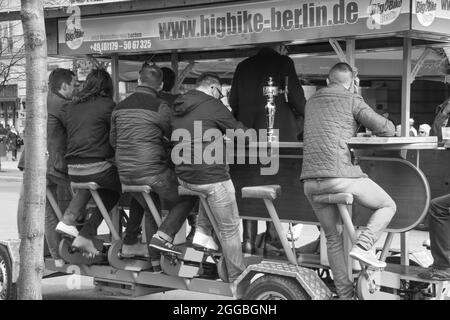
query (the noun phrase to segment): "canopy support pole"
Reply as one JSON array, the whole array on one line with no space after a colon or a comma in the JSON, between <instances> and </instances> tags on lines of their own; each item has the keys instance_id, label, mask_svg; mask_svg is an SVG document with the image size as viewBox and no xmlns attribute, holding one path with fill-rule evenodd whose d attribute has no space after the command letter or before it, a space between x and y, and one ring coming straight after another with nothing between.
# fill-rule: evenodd
<instances>
[{"instance_id":1,"label":"canopy support pole","mask_svg":"<svg viewBox=\"0 0 450 320\"><path fill-rule=\"evenodd\" d=\"M340 45L338 40L330 38L329 41L329 42L336 54L340 62L347 62L347 58L345 54Z\"/></svg>"},{"instance_id":2,"label":"canopy support pole","mask_svg":"<svg viewBox=\"0 0 450 320\"><path fill-rule=\"evenodd\" d=\"M347 39L346 42L346 59L348 64L354 69L355 67L355 39Z\"/></svg>"},{"instance_id":3,"label":"canopy support pole","mask_svg":"<svg viewBox=\"0 0 450 320\"><path fill-rule=\"evenodd\" d=\"M410 124L409 126L410 112L411 90L411 84L413 79L413 75L411 71L412 49L412 38L404 38L403 53L403 72L402 76L401 117L401 136L405 137L409 136L409 132ZM401 265L409 265L409 256L408 233L404 232L400 234L401 242ZM406 150L401 150L401 157L406 158Z\"/></svg>"},{"instance_id":4,"label":"canopy support pole","mask_svg":"<svg viewBox=\"0 0 450 320\"><path fill-rule=\"evenodd\" d=\"M112 76L114 95L114 100L117 104L119 101L119 96L120 98L119 91L119 58L117 54L113 54L111 58L111 66Z\"/></svg>"},{"instance_id":5,"label":"canopy support pole","mask_svg":"<svg viewBox=\"0 0 450 320\"><path fill-rule=\"evenodd\" d=\"M417 75L420 70L426 59L426 58L432 50L431 48L426 48L423 52L422 54L416 62L416 64L413 69L412 71L411 78L412 82L414 81Z\"/></svg>"},{"instance_id":6,"label":"canopy support pole","mask_svg":"<svg viewBox=\"0 0 450 320\"><path fill-rule=\"evenodd\" d=\"M411 38L404 38L403 53L403 71L402 78L401 109L401 136L405 137L409 136L410 103L411 97L411 89L412 77L411 68L412 46L412 42Z\"/></svg>"},{"instance_id":7,"label":"canopy support pole","mask_svg":"<svg viewBox=\"0 0 450 320\"><path fill-rule=\"evenodd\" d=\"M178 53L175 51L174 50L171 54L171 67L175 74L175 83L178 83L179 67L178 57ZM178 86L174 86L172 90L173 95L174 94L176 94L180 91L179 90Z\"/></svg>"},{"instance_id":8,"label":"canopy support pole","mask_svg":"<svg viewBox=\"0 0 450 320\"><path fill-rule=\"evenodd\" d=\"M179 91L179 89L184 80L194 67L195 63L194 61L189 61L189 63L183 70L179 75L177 78L176 85L177 91Z\"/></svg>"}]
</instances>

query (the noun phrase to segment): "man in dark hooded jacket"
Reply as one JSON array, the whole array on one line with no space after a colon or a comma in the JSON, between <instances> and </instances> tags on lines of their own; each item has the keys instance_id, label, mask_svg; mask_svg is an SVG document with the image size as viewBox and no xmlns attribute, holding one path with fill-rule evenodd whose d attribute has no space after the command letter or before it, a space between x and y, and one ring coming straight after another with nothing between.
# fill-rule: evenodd
<instances>
[{"instance_id":1,"label":"man in dark hooded jacket","mask_svg":"<svg viewBox=\"0 0 450 320\"><path fill-rule=\"evenodd\" d=\"M208 155L208 151L213 144L224 151L224 144L223 135L227 129L244 129L243 125L236 120L231 113L219 99L221 95L221 83L217 75L209 73L200 75L196 82L196 89L190 91L176 99L174 103L174 114L172 122L172 139L176 144L172 152L172 159L176 166L176 171L180 184L188 189L204 194L210 207L221 237L222 251L229 277L223 281L233 282L245 269L241 248L239 228L240 222L234 187L229 174L228 166L224 160L226 152L212 152ZM212 237L212 226L202 206L200 206L197 222L197 226L193 241L194 245L205 247L212 250L217 250L218 246ZM214 137L207 138L208 134Z\"/></svg>"}]
</instances>

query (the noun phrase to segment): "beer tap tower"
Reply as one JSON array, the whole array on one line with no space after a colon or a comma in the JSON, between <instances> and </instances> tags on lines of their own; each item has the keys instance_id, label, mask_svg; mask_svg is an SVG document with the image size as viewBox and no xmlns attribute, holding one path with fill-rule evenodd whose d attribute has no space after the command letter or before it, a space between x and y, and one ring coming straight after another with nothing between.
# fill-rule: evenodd
<instances>
[{"instance_id":1,"label":"beer tap tower","mask_svg":"<svg viewBox=\"0 0 450 320\"><path fill-rule=\"evenodd\" d=\"M268 85L263 87L263 95L267 97L267 102L265 107L267 119L267 130L268 128L267 136L269 144L278 141L278 137L274 133L274 123L276 110L276 106L274 101L274 97L278 95L278 87L273 85L273 78L269 76Z\"/></svg>"}]
</instances>

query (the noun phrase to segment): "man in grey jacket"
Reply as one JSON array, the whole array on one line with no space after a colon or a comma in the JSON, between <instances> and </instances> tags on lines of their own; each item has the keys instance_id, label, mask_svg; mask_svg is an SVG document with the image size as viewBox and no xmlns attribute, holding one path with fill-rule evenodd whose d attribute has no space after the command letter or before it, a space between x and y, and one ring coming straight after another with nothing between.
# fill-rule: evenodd
<instances>
[{"instance_id":1,"label":"man in grey jacket","mask_svg":"<svg viewBox=\"0 0 450 320\"><path fill-rule=\"evenodd\" d=\"M346 63L338 63L331 69L327 80L328 86L320 90L310 98L305 108L304 149L301 179L304 183L304 191L326 235L328 257L338 295L342 299L351 299L354 295L353 285L348 276L342 236L337 227L340 221L339 213L335 205L314 202L312 196L318 194L341 193L349 193L353 195L356 202L374 211L365 229L359 236L349 255L368 264L379 268L383 268L386 264L378 259L370 250L389 223L396 211L396 204L384 190L364 174L359 166L352 164L350 150L347 144L348 140L355 135L359 124L371 130L377 136L394 136L395 128L392 122L378 114L368 106L360 95L356 93L356 78L353 69Z\"/></svg>"}]
</instances>

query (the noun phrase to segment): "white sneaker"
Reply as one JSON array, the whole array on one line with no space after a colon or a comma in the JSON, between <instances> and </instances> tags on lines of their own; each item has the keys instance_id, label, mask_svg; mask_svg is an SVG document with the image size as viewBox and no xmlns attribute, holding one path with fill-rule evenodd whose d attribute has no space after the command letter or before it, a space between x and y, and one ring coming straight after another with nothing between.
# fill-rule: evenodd
<instances>
[{"instance_id":1,"label":"white sneaker","mask_svg":"<svg viewBox=\"0 0 450 320\"><path fill-rule=\"evenodd\" d=\"M297 224L291 228L292 230L292 235L289 231L289 228L286 234L287 239L290 241L295 241L299 239L300 238L301 232L303 228L303 224Z\"/></svg>"},{"instance_id":2,"label":"white sneaker","mask_svg":"<svg viewBox=\"0 0 450 320\"><path fill-rule=\"evenodd\" d=\"M62 233L66 234L72 237L77 237L79 233L75 226L68 225L62 222L59 222L57 225L55 230L61 233Z\"/></svg>"},{"instance_id":3,"label":"white sneaker","mask_svg":"<svg viewBox=\"0 0 450 320\"><path fill-rule=\"evenodd\" d=\"M55 267L61 268L62 267L65 265L65 261L62 259L55 259L54 261Z\"/></svg>"},{"instance_id":4,"label":"white sneaker","mask_svg":"<svg viewBox=\"0 0 450 320\"><path fill-rule=\"evenodd\" d=\"M216 251L218 250L218 246L215 242L211 236L209 236L197 231L198 232L195 232L192 243L195 245L207 248L207 249Z\"/></svg>"},{"instance_id":5,"label":"white sneaker","mask_svg":"<svg viewBox=\"0 0 450 320\"><path fill-rule=\"evenodd\" d=\"M349 254L352 258L356 259L364 263L365 264L372 266L376 268L384 268L386 267L386 263L382 261L378 260L378 259L372 251L367 251L362 249L356 245L355 244Z\"/></svg>"}]
</instances>

